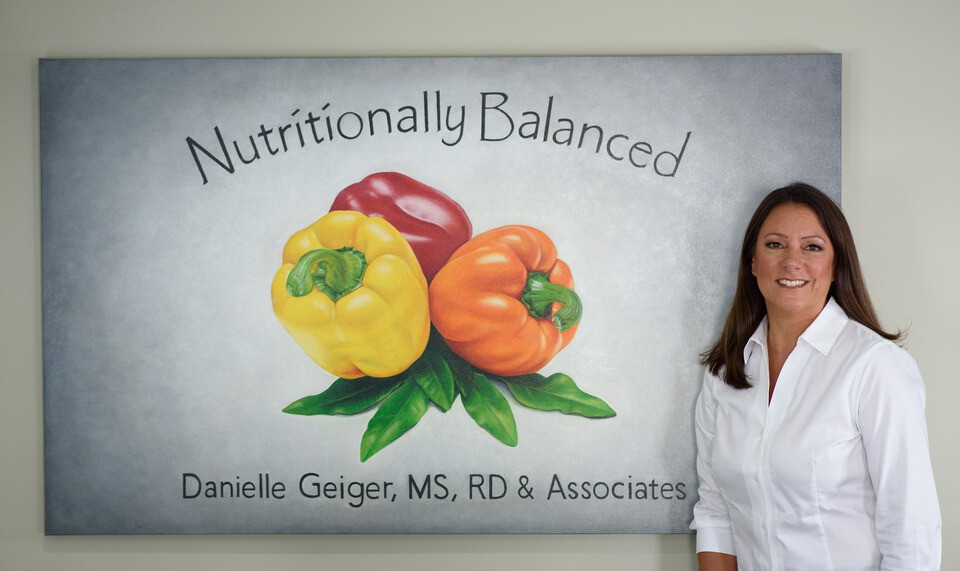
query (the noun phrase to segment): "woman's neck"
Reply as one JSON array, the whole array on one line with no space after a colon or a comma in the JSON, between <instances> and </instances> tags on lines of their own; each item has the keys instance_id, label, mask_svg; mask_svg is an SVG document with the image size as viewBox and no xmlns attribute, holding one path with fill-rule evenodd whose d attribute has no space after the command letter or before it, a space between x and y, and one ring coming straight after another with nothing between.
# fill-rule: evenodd
<instances>
[{"instance_id":1,"label":"woman's neck","mask_svg":"<svg viewBox=\"0 0 960 571\"><path fill-rule=\"evenodd\" d=\"M785 363L788 357L795 347L800 336L813 321L816 316L812 318L800 318L795 315L768 314L767 344L769 381L768 404L772 402L775 386Z\"/></svg>"},{"instance_id":2,"label":"woman's neck","mask_svg":"<svg viewBox=\"0 0 960 571\"><path fill-rule=\"evenodd\" d=\"M768 313L767 348L772 353L783 355L788 355L795 347L800 336L815 320L817 316L801 316L789 314Z\"/></svg>"}]
</instances>

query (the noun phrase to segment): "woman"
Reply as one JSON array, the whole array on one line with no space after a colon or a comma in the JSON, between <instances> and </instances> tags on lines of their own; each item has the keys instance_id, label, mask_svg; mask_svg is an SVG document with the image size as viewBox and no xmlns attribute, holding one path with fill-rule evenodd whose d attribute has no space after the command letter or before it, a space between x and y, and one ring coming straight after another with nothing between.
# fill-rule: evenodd
<instances>
[{"instance_id":1,"label":"woman","mask_svg":"<svg viewBox=\"0 0 960 571\"><path fill-rule=\"evenodd\" d=\"M850 230L839 207L827 196L809 185L797 183L771 192L759 205L746 230L742 246L736 292L719 341L701 357L707 370L696 410L699 492L692 528L696 530L700 569L813 570L938 569L940 559L940 515L929 456L924 413L924 388L914 360L895 343L902 335L885 332L880 326L867 293Z\"/></svg>"}]
</instances>

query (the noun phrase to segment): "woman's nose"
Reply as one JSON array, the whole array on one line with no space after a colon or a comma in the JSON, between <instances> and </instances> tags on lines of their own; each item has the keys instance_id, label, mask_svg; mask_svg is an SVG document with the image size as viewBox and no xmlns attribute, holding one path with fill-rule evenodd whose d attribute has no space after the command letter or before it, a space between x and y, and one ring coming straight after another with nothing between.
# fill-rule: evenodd
<instances>
[{"instance_id":1,"label":"woman's nose","mask_svg":"<svg viewBox=\"0 0 960 571\"><path fill-rule=\"evenodd\" d=\"M790 251L784 259L783 264L784 268L788 270L792 270L799 269L801 264L800 263L798 255Z\"/></svg>"},{"instance_id":2,"label":"woman's nose","mask_svg":"<svg viewBox=\"0 0 960 571\"><path fill-rule=\"evenodd\" d=\"M783 267L788 270L800 270L800 261L796 258L792 256L788 256L783 262Z\"/></svg>"}]
</instances>

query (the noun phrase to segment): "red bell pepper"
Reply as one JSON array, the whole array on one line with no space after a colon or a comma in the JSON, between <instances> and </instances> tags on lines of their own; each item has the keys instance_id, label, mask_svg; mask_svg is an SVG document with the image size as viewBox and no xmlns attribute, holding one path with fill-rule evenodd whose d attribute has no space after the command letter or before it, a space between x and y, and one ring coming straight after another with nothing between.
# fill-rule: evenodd
<instances>
[{"instance_id":1,"label":"red bell pepper","mask_svg":"<svg viewBox=\"0 0 960 571\"><path fill-rule=\"evenodd\" d=\"M403 174L395 172L382 172L373 174L343 189L334 200L330 210L353 210L364 214L383 218L398 230L407 240L415 253L425 276L429 283L455 250L472 237L472 226L465 212L459 204L440 191Z\"/></svg>"}]
</instances>

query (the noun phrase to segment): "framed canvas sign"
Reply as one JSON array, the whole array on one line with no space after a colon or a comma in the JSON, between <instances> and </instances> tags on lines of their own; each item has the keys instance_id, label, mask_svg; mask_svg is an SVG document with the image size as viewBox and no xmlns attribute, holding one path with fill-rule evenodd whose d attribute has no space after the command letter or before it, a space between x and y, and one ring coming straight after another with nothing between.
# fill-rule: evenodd
<instances>
[{"instance_id":1,"label":"framed canvas sign","mask_svg":"<svg viewBox=\"0 0 960 571\"><path fill-rule=\"evenodd\" d=\"M267 533L655 533L686 531L697 494L692 412L701 377L698 356L716 335L733 287L738 244L748 215L766 191L795 180L809 181L840 199L840 56L786 56L169 60L43 60L40 69L46 529L49 534Z\"/></svg>"}]
</instances>

